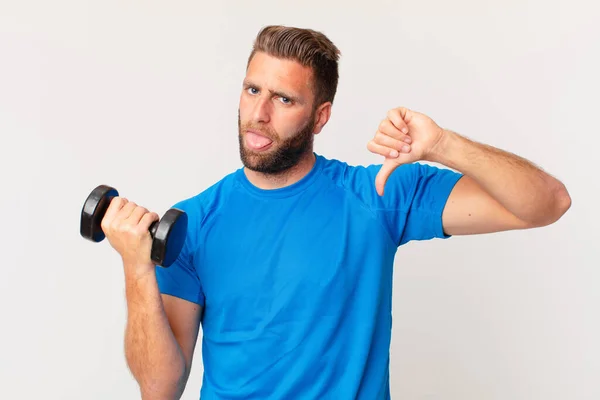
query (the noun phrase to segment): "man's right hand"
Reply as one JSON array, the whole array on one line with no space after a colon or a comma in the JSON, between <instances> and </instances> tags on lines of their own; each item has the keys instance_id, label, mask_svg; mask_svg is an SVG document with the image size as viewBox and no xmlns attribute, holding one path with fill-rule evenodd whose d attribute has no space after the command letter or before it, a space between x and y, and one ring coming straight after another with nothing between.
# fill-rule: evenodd
<instances>
[{"instance_id":1,"label":"man's right hand","mask_svg":"<svg viewBox=\"0 0 600 400\"><path fill-rule=\"evenodd\" d=\"M106 237L110 244L121 256L126 269L133 269L134 275L139 275L154 269L154 264L151 260L151 256L152 238L148 229L153 222L159 220L158 213L150 212L145 208L140 206L133 202L129 202L126 198L118 197L114 197L109 206L101 223L101 227Z\"/></svg>"}]
</instances>

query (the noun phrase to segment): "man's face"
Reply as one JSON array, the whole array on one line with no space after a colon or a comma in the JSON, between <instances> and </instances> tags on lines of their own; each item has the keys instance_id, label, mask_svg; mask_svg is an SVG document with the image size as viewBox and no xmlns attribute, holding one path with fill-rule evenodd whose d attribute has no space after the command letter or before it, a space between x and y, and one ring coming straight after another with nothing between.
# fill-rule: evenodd
<instances>
[{"instance_id":1,"label":"man's face","mask_svg":"<svg viewBox=\"0 0 600 400\"><path fill-rule=\"evenodd\" d=\"M313 137L323 126L317 124L317 110L314 110L314 95L311 87L312 75L310 68L305 67L294 61L279 59L259 52L253 57L248 67L240 99L238 115L240 156L244 166L251 170L272 174L284 171L297 164L301 157L312 151Z\"/></svg>"}]
</instances>

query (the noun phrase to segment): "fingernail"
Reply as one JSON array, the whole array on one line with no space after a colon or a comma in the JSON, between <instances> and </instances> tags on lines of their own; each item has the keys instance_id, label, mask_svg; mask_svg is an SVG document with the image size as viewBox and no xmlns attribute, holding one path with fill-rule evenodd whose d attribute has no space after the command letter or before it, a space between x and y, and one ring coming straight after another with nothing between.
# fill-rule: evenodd
<instances>
[{"instance_id":1,"label":"fingernail","mask_svg":"<svg viewBox=\"0 0 600 400\"><path fill-rule=\"evenodd\" d=\"M404 152L408 152L410 148L410 147L406 145L402 147L402 149Z\"/></svg>"},{"instance_id":2,"label":"fingernail","mask_svg":"<svg viewBox=\"0 0 600 400\"><path fill-rule=\"evenodd\" d=\"M393 150L390 152L390 156L396 158L394 157L398 157L399 153L397 152L399 151Z\"/></svg>"},{"instance_id":3,"label":"fingernail","mask_svg":"<svg viewBox=\"0 0 600 400\"><path fill-rule=\"evenodd\" d=\"M403 142L410 143L411 143L411 138L408 136L403 139L405 141Z\"/></svg>"},{"instance_id":4,"label":"fingernail","mask_svg":"<svg viewBox=\"0 0 600 400\"><path fill-rule=\"evenodd\" d=\"M406 134L407 132L408 134L408 128L407 127L403 127L402 130L402 132Z\"/></svg>"}]
</instances>

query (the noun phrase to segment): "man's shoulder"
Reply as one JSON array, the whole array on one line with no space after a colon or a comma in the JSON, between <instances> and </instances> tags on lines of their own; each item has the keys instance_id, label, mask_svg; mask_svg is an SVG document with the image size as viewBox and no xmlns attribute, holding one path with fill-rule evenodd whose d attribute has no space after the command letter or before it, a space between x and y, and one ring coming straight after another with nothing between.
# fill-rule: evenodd
<instances>
[{"instance_id":1,"label":"man's shoulder","mask_svg":"<svg viewBox=\"0 0 600 400\"><path fill-rule=\"evenodd\" d=\"M428 194L436 189L435 183L454 173L449 170L425 163L411 163L398 166L391 175L386 184L385 195L381 197L377 192L375 182L382 165L381 163L353 163L339 160L334 158L330 159L323 157L323 174L334 183L358 199L364 204L374 208L393 208L411 196L419 185L430 182L435 184L429 187Z\"/></svg>"},{"instance_id":2,"label":"man's shoulder","mask_svg":"<svg viewBox=\"0 0 600 400\"><path fill-rule=\"evenodd\" d=\"M323 160L322 174L338 186L355 193L363 193L372 194L376 193L374 184L375 178L382 165L375 163L360 163L321 156Z\"/></svg>"},{"instance_id":3,"label":"man's shoulder","mask_svg":"<svg viewBox=\"0 0 600 400\"><path fill-rule=\"evenodd\" d=\"M364 178L375 171L380 167L380 165L372 164L359 164L335 158L330 158L322 155L318 155L322 160L322 171L325 176L340 185L346 184L352 180Z\"/></svg>"},{"instance_id":4,"label":"man's shoulder","mask_svg":"<svg viewBox=\"0 0 600 400\"><path fill-rule=\"evenodd\" d=\"M323 169L325 173L337 179L345 180L352 179L368 179L377 175L383 164L374 162L368 163L360 163L345 161L339 159L326 157L322 155L318 155L323 159ZM410 174L419 173L430 168L436 170L440 168L424 163L418 162L416 163L409 163L400 165L395 171L398 174Z\"/></svg>"},{"instance_id":5,"label":"man's shoulder","mask_svg":"<svg viewBox=\"0 0 600 400\"><path fill-rule=\"evenodd\" d=\"M236 170L226 175L209 186L194 194L184 198L176 203L174 207L183 210L191 217L202 219L206 218L206 216L220 208L228 199L235 186L236 176L239 171Z\"/></svg>"},{"instance_id":6,"label":"man's shoulder","mask_svg":"<svg viewBox=\"0 0 600 400\"><path fill-rule=\"evenodd\" d=\"M336 187L344 193L344 197L351 199L370 209L376 208L379 201L375 185L375 178L381 166L376 164L363 164L349 160L342 160L335 158L331 158L320 156L322 159L321 175L332 185Z\"/></svg>"}]
</instances>

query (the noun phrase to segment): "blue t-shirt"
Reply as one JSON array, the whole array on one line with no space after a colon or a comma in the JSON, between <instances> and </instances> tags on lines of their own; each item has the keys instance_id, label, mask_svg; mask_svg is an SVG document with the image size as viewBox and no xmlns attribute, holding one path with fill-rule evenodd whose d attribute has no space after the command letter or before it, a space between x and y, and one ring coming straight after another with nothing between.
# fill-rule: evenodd
<instances>
[{"instance_id":1,"label":"blue t-shirt","mask_svg":"<svg viewBox=\"0 0 600 400\"><path fill-rule=\"evenodd\" d=\"M441 215L449 194L461 175L453 171L418 163L400 166L389 177L383 198L377 194L374 181L380 165L354 166L316 154L316 164L302 180L281 189L263 190L252 185L241 168L199 194L174 205L187 212L189 219L188 235L178 260L168 268L156 268L160 292L188 300L204 307L202 322L202 360L205 367L200 399L353 399L382 400L390 398L389 373L389 355L392 321L392 277L394 258L399 246L410 241L450 237L443 232Z\"/></svg>"}]
</instances>

